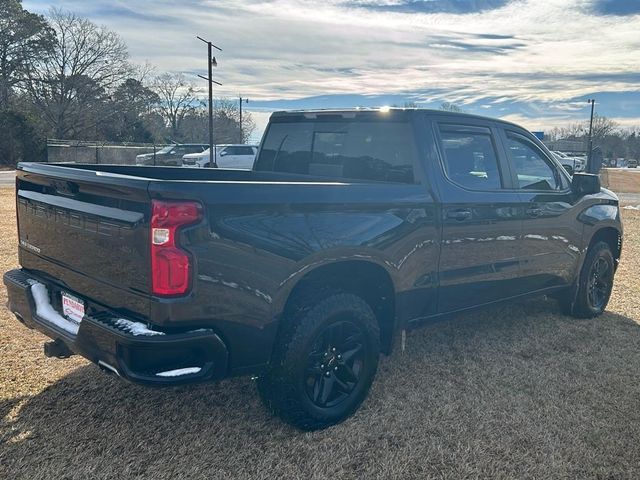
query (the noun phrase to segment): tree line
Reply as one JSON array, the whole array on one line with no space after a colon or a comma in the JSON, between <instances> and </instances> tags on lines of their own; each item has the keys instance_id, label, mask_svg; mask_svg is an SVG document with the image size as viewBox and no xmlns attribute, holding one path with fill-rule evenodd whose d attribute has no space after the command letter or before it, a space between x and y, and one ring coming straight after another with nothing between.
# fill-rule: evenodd
<instances>
[{"instance_id":1,"label":"tree line","mask_svg":"<svg viewBox=\"0 0 640 480\"><path fill-rule=\"evenodd\" d=\"M613 120L595 113L592 128L592 138L593 146L600 148L605 158L610 159L624 158L627 159L640 159L640 127L622 128L618 123ZM556 127L545 133L545 140L568 140L582 142L587 147L590 123L588 119L584 122L572 124L565 127Z\"/></svg>"},{"instance_id":2,"label":"tree line","mask_svg":"<svg viewBox=\"0 0 640 480\"><path fill-rule=\"evenodd\" d=\"M200 91L192 81L178 73L156 73L151 65L138 65L131 62L126 45L118 34L87 19L59 9L53 9L45 16L30 12L23 8L21 0L0 0L0 164L12 165L21 160L46 160L46 138L120 142L155 143L208 143L208 113ZM242 116L242 140L240 136L238 103L227 99L216 99L214 115L214 142L219 143L246 142L256 127L248 111Z\"/></svg>"}]
</instances>

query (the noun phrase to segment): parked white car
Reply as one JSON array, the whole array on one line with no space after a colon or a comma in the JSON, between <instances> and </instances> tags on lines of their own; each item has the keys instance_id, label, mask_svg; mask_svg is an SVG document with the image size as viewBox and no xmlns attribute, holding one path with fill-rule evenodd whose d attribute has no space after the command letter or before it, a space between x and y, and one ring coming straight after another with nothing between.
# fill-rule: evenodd
<instances>
[{"instance_id":1,"label":"parked white car","mask_svg":"<svg viewBox=\"0 0 640 480\"><path fill-rule=\"evenodd\" d=\"M585 170L586 164L586 160L580 157L576 157L570 156L562 152L557 151L553 151L552 152L571 176L575 172L580 172Z\"/></svg>"},{"instance_id":2,"label":"parked white car","mask_svg":"<svg viewBox=\"0 0 640 480\"><path fill-rule=\"evenodd\" d=\"M224 144L214 146L215 162L218 168L243 169L252 169L258 146L253 145L237 144ZM183 166L188 167L204 168L209 166L210 156L209 148L203 152L185 155L181 158Z\"/></svg>"}]
</instances>

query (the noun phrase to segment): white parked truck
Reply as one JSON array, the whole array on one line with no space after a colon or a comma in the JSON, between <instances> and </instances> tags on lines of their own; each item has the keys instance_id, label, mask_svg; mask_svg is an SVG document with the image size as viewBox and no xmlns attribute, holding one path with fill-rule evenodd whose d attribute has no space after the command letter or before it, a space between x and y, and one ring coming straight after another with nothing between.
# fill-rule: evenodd
<instances>
[{"instance_id":1,"label":"white parked truck","mask_svg":"<svg viewBox=\"0 0 640 480\"><path fill-rule=\"evenodd\" d=\"M214 167L233 169L252 169L255 157L258 147L254 145L238 144L223 144L214 146ZM210 157L210 152L207 148L204 152L189 154L182 156L182 164L186 167L209 167Z\"/></svg>"}]
</instances>

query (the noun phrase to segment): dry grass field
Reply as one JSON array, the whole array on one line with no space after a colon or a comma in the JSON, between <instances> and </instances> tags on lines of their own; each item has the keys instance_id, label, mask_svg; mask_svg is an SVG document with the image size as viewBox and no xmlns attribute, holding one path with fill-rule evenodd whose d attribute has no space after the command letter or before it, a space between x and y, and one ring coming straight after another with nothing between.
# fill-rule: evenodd
<instances>
[{"instance_id":1,"label":"dry grass field","mask_svg":"<svg viewBox=\"0 0 640 480\"><path fill-rule=\"evenodd\" d=\"M606 168L601 171L601 180L603 185L617 192L636 193L640 193L640 169L612 169Z\"/></svg>"},{"instance_id":2,"label":"dry grass field","mask_svg":"<svg viewBox=\"0 0 640 480\"><path fill-rule=\"evenodd\" d=\"M356 415L341 425L317 433L302 433L280 423L263 409L250 378L232 379L219 384L156 390L131 385L101 372L98 368L77 357L66 360L46 359L41 352L45 337L21 326L7 311L0 312L0 479L96 478L307 478L493 478L550 478L640 479L640 279L640 211L624 211L626 233L622 263L608 312L599 319L580 321L560 315L555 302L547 300L498 307L409 333L406 351L383 359L370 396ZM0 190L0 264L2 272L17 264L12 188Z\"/></svg>"}]
</instances>

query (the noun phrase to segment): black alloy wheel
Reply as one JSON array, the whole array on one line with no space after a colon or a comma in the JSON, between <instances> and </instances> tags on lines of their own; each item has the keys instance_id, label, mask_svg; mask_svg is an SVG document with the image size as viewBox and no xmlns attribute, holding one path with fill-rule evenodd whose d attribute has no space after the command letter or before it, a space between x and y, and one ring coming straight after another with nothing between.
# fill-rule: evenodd
<instances>
[{"instance_id":1,"label":"black alloy wheel","mask_svg":"<svg viewBox=\"0 0 640 480\"><path fill-rule=\"evenodd\" d=\"M333 407L344 401L353 393L361 379L361 375L365 368L367 346L364 340L364 333L361 327L348 320L341 320L328 326L318 334L313 344L312 351L309 353L305 378L305 386L306 392L313 404L321 408Z\"/></svg>"},{"instance_id":2,"label":"black alloy wheel","mask_svg":"<svg viewBox=\"0 0 640 480\"><path fill-rule=\"evenodd\" d=\"M615 271L615 261L610 244L600 241L589 247L582 267L576 283L569 289L558 296L561 308L564 313L577 318L591 318L601 315L605 310L609 300L613 286Z\"/></svg>"},{"instance_id":3,"label":"black alloy wheel","mask_svg":"<svg viewBox=\"0 0 640 480\"><path fill-rule=\"evenodd\" d=\"M598 257L592 265L589 273L587 289L587 297L590 307L596 310L603 310L606 304L612 287L613 279L613 273L607 260L602 257Z\"/></svg>"},{"instance_id":4,"label":"black alloy wheel","mask_svg":"<svg viewBox=\"0 0 640 480\"><path fill-rule=\"evenodd\" d=\"M267 408L290 424L304 430L317 430L341 422L355 412L367 396L377 370L380 348L380 331L377 318L370 306L359 296L349 293L330 290L312 291L300 295L296 300L298 306L288 316L286 325L277 340L272 361L269 368L258 379L258 391Z\"/></svg>"}]
</instances>

